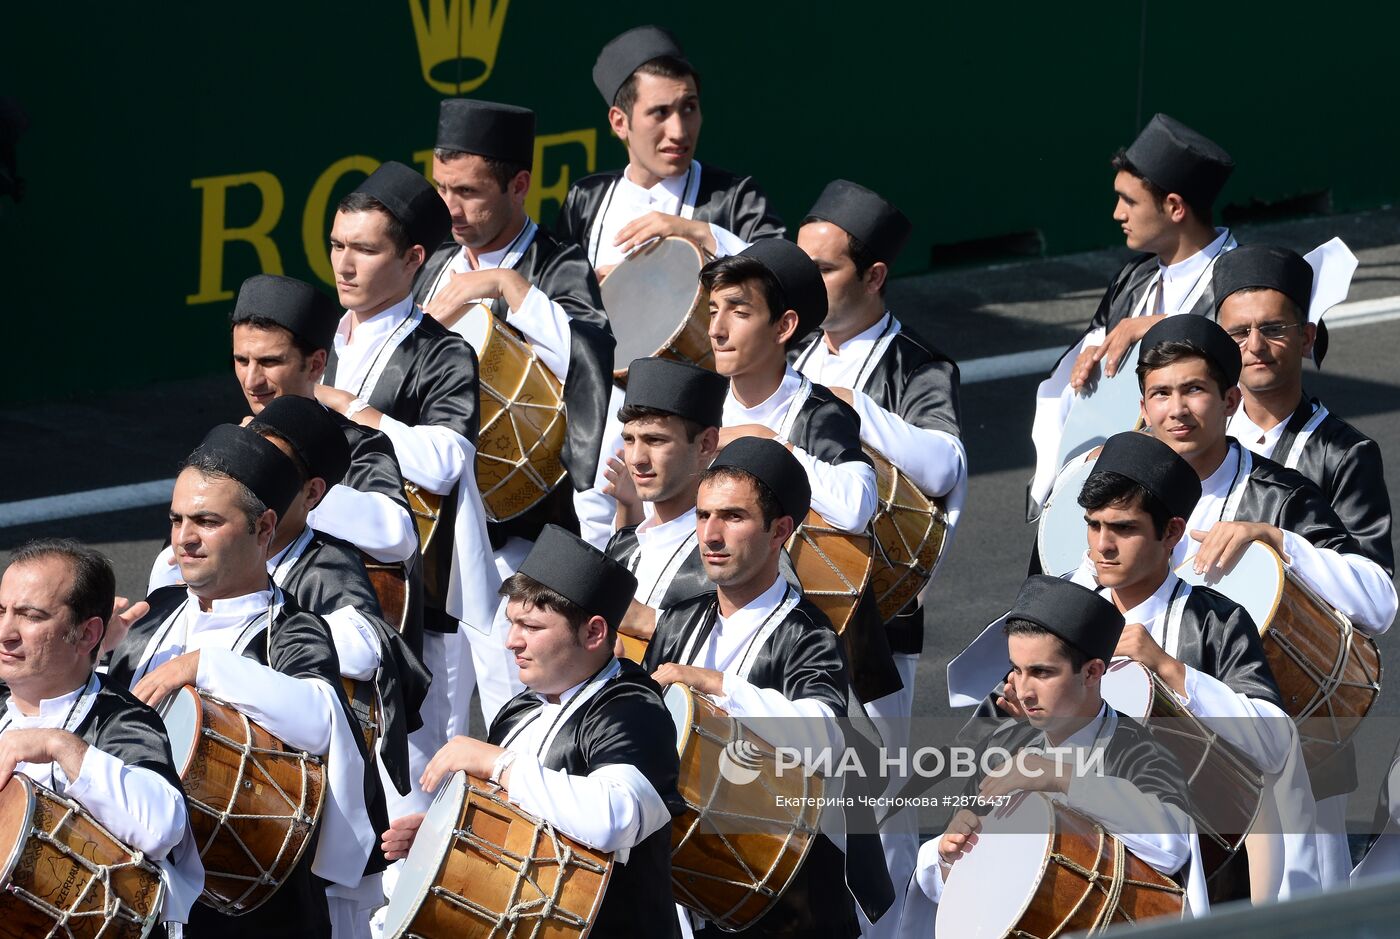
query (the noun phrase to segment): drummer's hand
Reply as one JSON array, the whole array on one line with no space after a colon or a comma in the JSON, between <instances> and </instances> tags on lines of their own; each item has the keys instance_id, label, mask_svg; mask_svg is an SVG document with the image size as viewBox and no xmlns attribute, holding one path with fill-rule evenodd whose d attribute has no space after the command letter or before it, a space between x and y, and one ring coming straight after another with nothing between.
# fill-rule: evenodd
<instances>
[{"instance_id":1,"label":"drummer's hand","mask_svg":"<svg viewBox=\"0 0 1400 939\"><path fill-rule=\"evenodd\" d=\"M620 505L630 509L641 509L641 500L637 493L635 484L623 458L623 452L620 448L613 457L609 458L603 474L607 482L601 492L614 498Z\"/></svg>"},{"instance_id":2,"label":"drummer's hand","mask_svg":"<svg viewBox=\"0 0 1400 939\"><path fill-rule=\"evenodd\" d=\"M1096 380L1098 368L1098 358L1099 346L1088 346L1080 352L1070 373L1069 387L1077 391Z\"/></svg>"},{"instance_id":3,"label":"drummer's hand","mask_svg":"<svg viewBox=\"0 0 1400 939\"><path fill-rule=\"evenodd\" d=\"M664 688L675 683L683 684L698 692L714 696L723 695L723 673L715 670L693 666L670 663L665 663L652 674L652 679Z\"/></svg>"},{"instance_id":4,"label":"drummer's hand","mask_svg":"<svg viewBox=\"0 0 1400 939\"><path fill-rule=\"evenodd\" d=\"M618 626L619 633L645 640L650 641L654 634L656 621L656 609L633 599Z\"/></svg>"},{"instance_id":5,"label":"drummer's hand","mask_svg":"<svg viewBox=\"0 0 1400 939\"><path fill-rule=\"evenodd\" d=\"M1110 331L1104 343L1096 350L1096 359L1103 363L1106 377L1113 377L1119 370L1120 362L1127 353L1147 332L1154 325L1164 319L1164 315L1130 317L1122 321ZM1136 363L1123 363L1134 368Z\"/></svg>"},{"instance_id":6,"label":"drummer's hand","mask_svg":"<svg viewBox=\"0 0 1400 939\"><path fill-rule=\"evenodd\" d=\"M126 597L116 597L112 614L109 618L104 633L99 655L112 651L118 646L128 633L132 625L148 613L150 608L148 603L143 600L131 605ZM169 562L172 566L177 563L172 552Z\"/></svg>"},{"instance_id":7,"label":"drummer's hand","mask_svg":"<svg viewBox=\"0 0 1400 939\"><path fill-rule=\"evenodd\" d=\"M1183 663L1168 654L1155 640L1147 629L1141 623L1131 623L1124 627L1113 656L1125 656L1138 662L1154 673L1178 694L1185 694L1185 667Z\"/></svg>"},{"instance_id":8,"label":"drummer's hand","mask_svg":"<svg viewBox=\"0 0 1400 939\"><path fill-rule=\"evenodd\" d=\"M776 435L772 429L764 425L755 423L747 423L723 427L719 428L719 436L718 449L722 451L727 445L742 437L776 438Z\"/></svg>"},{"instance_id":9,"label":"drummer's hand","mask_svg":"<svg viewBox=\"0 0 1400 939\"><path fill-rule=\"evenodd\" d=\"M1215 523L1209 531L1194 530L1190 532L1192 539L1202 543L1193 560L1193 568L1197 574L1206 575L1216 574L1222 575L1230 572L1251 542L1260 541L1270 546L1282 557L1286 557L1283 532L1276 527L1261 522L1224 521Z\"/></svg>"},{"instance_id":10,"label":"drummer's hand","mask_svg":"<svg viewBox=\"0 0 1400 939\"><path fill-rule=\"evenodd\" d=\"M1026 712L1020 703L1012 681L1008 679L1005 683L1002 695L997 697L996 704L1001 711L1017 720L1026 720Z\"/></svg>"},{"instance_id":11,"label":"drummer's hand","mask_svg":"<svg viewBox=\"0 0 1400 939\"><path fill-rule=\"evenodd\" d=\"M971 850L978 840L978 833L981 829L981 818L969 809L960 809L952 818L948 827L940 839L938 851L941 862L950 866Z\"/></svg>"},{"instance_id":12,"label":"drummer's hand","mask_svg":"<svg viewBox=\"0 0 1400 939\"><path fill-rule=\"evenodd\" d=\"M53 728L11 729L0 736L0 790L9 783L19 763L56 763L70 782L78 777L88 746L81 738L65 730Z\"/></svg>"},{"instance_id":13,"label":"drummer's hand","mask_svg":"<svg viewBox=\"0 0 1400 939\"><path fill-rule=\"evenodd\" d=\"M349 391L343 390L327 384L316 384L314 388L315 396L318 402L331 410L343 415L348 407L355 399L355 395Z\"/></svg>"},{"instance_id":14,"label":"drummer's hand","mask_svg":"<svg viewBox=\"0 0 1400 939\"><path fill-rule=\"evenodd\" d=\"M170 695L186 685L196 685L200 653L196 651L177 656L151 671L132 688L132 694L148 705L154 707L158 705Z\"/></svg>"},{"instance_id":15,"label":"drummer's hand","mask_svg":"<svg viewBox=\"0 0 1400 939\"><path fill-rule=\"evenodd\" d=\"M595 269L595 276L600 286L606 278L613 272L617 265L604 265Z\"/></svg>"},{"instance_id":16,"label":"drummer's hand","mask_svg":"<svg viewBox=\"0 0 1400 939\"><path fill-rule=\"evenodd\" d=\"M656 211L652 211L630 222L620 230L614 242L626 254L648 241L668 236L678 236L688 240L712 254L717 253L718 247L708 223Z\"/></svg>"},{"instance_id":17,"label":"drummer's hand","mask_svg":"<svg viewBox=\"0 0 1400 939\"><path fill-rule=\"evenodd\" d=\"M425 817L425 813L414 813L392 821L388 830L382 834L381 848L386 858L391 861L406 857Z\"/></svg>"},{"instance_id":18,"label":"drummer's hand","mask_svg":"<svg viewBox=\"0 0 1400 939\"><path fill-rule=\"evenodd\" d=\"M434 791L444 778L459 770L484 780L490 778L496 759L504 750L500 747L467 736L456 736L443 745L427 764L420 780L420 786L426 792Z\"/></svg>"},{"instance_id":19,"label":"drummer's hand","mask_svg":"<svg viewBox=\"0 0 1400 939\"><path fill-rule=\"evenodd\" d=\"M998 799L1019 791L1067 792L1070 781L1071 764L1066 760L1058 760L1036 753L1020 752L1013 756L1008 765L1008 772L998 776L989 774L984 779L979 789L979 795L985 799Z\"/></svg>"}]
</instances>

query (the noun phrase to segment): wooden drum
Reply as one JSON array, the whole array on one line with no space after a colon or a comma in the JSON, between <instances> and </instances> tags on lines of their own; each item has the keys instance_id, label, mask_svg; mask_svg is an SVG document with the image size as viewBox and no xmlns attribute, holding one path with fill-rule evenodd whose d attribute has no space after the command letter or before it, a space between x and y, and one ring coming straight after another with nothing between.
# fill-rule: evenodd
<instances>
[{"instance_id":1,"label":"wooden drum","mask_svg":"<svg viewBox=\"0 0 1400 939\"><path fill-rule=\"evenodd\" d=\"M500 522L519 516L540 502L566 475L561 459L565 438L566 420L561 383L542 363L528 342L491 313L489 306L477 303L450 328L464 337L478 353L480 426L477 445L476 480L489 519Z\"/></svg>"},{"instance_id":2,"label":"wooden drum","mask_svg":"<svg viewBox=\"0 0 1400 939\"><path fill-rule=\"evenodd\" d=\"M838 634L843 634L871 578L873 567L873 539L869 532L851 533L835 529L816 511L812 510L794 532L785 547L805 597L825 613Z\"/></svg>"},{"instance_id":3,"label":"wooden drum","mask_svg":"<svg viewBox=\"0 0 1400 939\"><path fill-rule=\"evenodd\" d=\"M824 779L797 767L778 772L774 748L705 697L678 683L668 687L663 697L676 727L680 769L677 789L689 808L672 822L672 881L675 900L727 931L737 931L757 921L780 897L803 862L817 832Z\"/></svg>"},{"instance_id":4,"label":"wooden drum","mask_svg":"<svg viewBox=\"0 0 1400 939\"><path fill-rule=\"evenodd\" d=\"M1333 608L1284 568L1281 559L1268 545L1252 542L1231 571L1211 582L1194 572L1191 558L1177 569L1176 574L1188 584L1210 586L1246 608L1260 632L1266 656L1282 697L1283 708L1297 723L1307 765L1313 768L1330 757L1349 740L1378 697L1382 675L1381 657L1373 638L1357 630L1346 616Z\"/></svg>"},{"instance_id":5,"label":"wooden drum","mask_svg":"<svg viewBox=\"0 0 1400 939\"><path fill-rule=\"evenodd\" d=\"M602 299L616 338L614 378L625 383L628 365L637 358L656 357L685 361L713 371L714 358L709 336L708 292L699 284L699 272L709 259L699 247L682 237L668 236L643 246L624 259L601 284Z\"/></svg>"},{"instance_id":6,"label":"wooden drum","mask_svg":"<svg viewBox=\"0 0 1400 939\"><path fill-rule=\"evenodd\" d=\"M937 939L1053 939L1073 933L1095 936L1112 925L1160 917L1183 918L1185 905L1183 888L1127 851L1121 842L1094 821L1039 793L1021 793L983 819L983 827L975 846L951 868L939 906L935 932Z\"/></svg>"},{"instance_id":7,"label":"wooden drum","mask_svg":"<svg viewBox=\"0 0 1400 939\"><path fill-rule=\"evenodd\" d=\"M201 901L228 915L239 915L257 908L278 889L311 843L325 795L323 757L288 750L281 741L229 705L186 685L162 703L161 711L188 802L191 825L206 873Z\"/></svg>"},{"instance_id":8,"label":"wooden drum","mask_svg":"<svg viewBox=\"0 0 1400 939\"><path fill-rule=\"evenodd\" d=\"M1263 787L1263 776L1243 754L1181 706L1169 688L1143 665L1130 659L1119 659L1110 664L1101 683L1103 697L1114 709L1147 727L1158 741L1176 758L1186 782L1200 838L1205 874L1210 877L1243 845L1259 811Z\"/></svg>"},{"instance_id":9,"label":"wooden drum","mask_svg":"<svg viewBox=\"0 0 1400 939\"><path fill-rule=\"evenodd\" d=\"M0 893L0 937L16 939L61 936L73 939L139 939L148 935L159 919L165 892L158 868L115 838L78 804L62 797L18 773L0 791L0 838L7 847Z\"/></svg>"},{"instance_id":10,"label":"wooden drum","mask_svg":"<svg viewBox=\"0 0 1400 939\"><path fill-rule=\"evenodd\" d=\"M612 869L612 855L588 848L507 802L495 786L459 771L442 783L423 821L405 861L385 919L385 937L437 939L500 939L516 937L581 938L587 936L602 901Z\"/></svg>"},{"instance_id":11,"label":"wooden drum","mask_svg":"<svg viewBox=\"0 0 1400 939\"><path fill-rule=\"evenodd\" d=\"M874 593L882 621L888 622L909 604L924 588L936 567L946 539L947 517L942 501L926 497L901 470L875 449L865 447L866 452L873 460L877 478L878 504L872 523L874 542L873 566L870 578L870 590Z\"/></svg>"}]
</instances>

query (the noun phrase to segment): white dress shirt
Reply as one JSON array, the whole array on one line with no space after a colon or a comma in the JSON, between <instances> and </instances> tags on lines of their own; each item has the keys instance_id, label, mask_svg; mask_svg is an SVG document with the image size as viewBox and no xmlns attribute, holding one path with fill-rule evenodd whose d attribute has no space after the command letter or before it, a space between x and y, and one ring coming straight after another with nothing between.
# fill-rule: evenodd
<instances>
[{"instance_id":1,"label":"white dress shirt","mask_svg":"<svg viewBox=\"0 0 1400 939\"><path fill-rule=\"evenodd\" d=\"M155 668L186 652L200 651L195 687L228 703L296 750L325 755L327 784L313 872L330 882L353 887L360 882L369 853L378 837L369 828L364 797L364 763L348 720L333 687L323 680L294 678L241 654L241 650L279 613L280 605L270 588L240 597L212 601L209 612L201 611L198 598L190 592L187 602L158 628L143 653L133 678L133 685Z\"/></svg>"},{"instance_id":2,"label":"white dress shirt","mask_svg":"<svg viewBox=\"0 0 1400 939\"><path fill-rule=\"evenodd\" d=\"M596 768L585 777L544 767L542 761L560 727L569 720L570 716L620 671L620 663L615 659L600 673L562 693L555 704L538 695L542 707L528 715L505 742L505 749L517 754L510 770L509 799L526 811L556 825L563 832L597 850L617 852L617 861L626 863L630 848L671 822L670 812L652 784L632 764L612 764Z\"/></svg>"},{"instance_id":3,"label":"white dress shirt","mask_svg":"<svg viewBox=\"0 0 1400 939\"><path fill-rule=\"evenodd\" d=\"M851 532L863 531L869 523L877 504L876 482L873 467L858 460L836 465L819 460L794 443L791 451L807 472L811 488L811 507L818 512L836 529ZM735 397L732 390L727 394L723 408L723 425L727 427L748 423L761 424L779 433L801 388L803 378L788 365L778 388L764 401L752 407L746 407Z\"/></svg>"},{"instance_id":4,"label":"white dress shirt","mask_svg":"<svg viewBox=\"0 0 1400 939\"><path fill-rule=\"evenodd\" d=\"M934 497L946 496L966 473L967 461L965 449L958 438L945 432L917 427L905 421L898 415L881 407L867 394L859 389L869 359L893 317L888 312L873 325L840 345L836 352L832 352L824 336L820 337L801 365L801 373L819 385L852 389L853 406L861 419L861 440L878 450L910 477L922 493Z\"/></svg>"},{"instance_id":5,"label":"white dress shirt","mask_svg":"<svg viewBox=\"0 0 1400 939\"><path fill-rule=\"evenodd\" d=\"M1205 247L1184 260L1168 266L1158 261L1158 275L1161 281L1160 301L1155 309L1143 310L1141 315L1164 314L1170 315L1188 312L1210 278L1210 269L1218 256L1225 251L1230 234L1228 229L1217 228L1217 237Z\"/></svg>"},{"instance_id":6,"label":"white dress shirt","mask_svg":"<svg viewBox=\"0 0 1400 939\"><path fill-rule=\"evenodd\" d=\"M435 494L444 495L451 491L475 457L475 447L454 430L438 425L410 426L387 414L382 414L378 428L391 439L404 478ZM368 400L374 389L366 386L371 370L393 353L385 345L407 318L416 314L411 295L352 329L353 314L345 313L333 338L338 361L334 386Z\"/></svg>"},{"instance_id":7,"label":"white dress shirt","mask_svg":"<svg viewBox=\"0 0 1400 939\"><path fill-rule=\"evenodd\" d=\"M669 522L659 522L655 515L650 515L635 529L638 545L633 572L639 582L634 596L637 601L647 606L656 607L666 593L675 570L689 552L685 546L694 547L696 543L692 538L697 532L695 508L693 507Z\"/></svg>"},{"instance_id":8,"label":"white dress shirt","mask_svg":"<svg viewBox=\"0 0 1400 939\"><path fill-rule=\"evenodd\" d=\"M625 257L620 246L614 244L621 230L633 221L653 211L690 218L683 201L690 174L695 174L693 188L697 188L702 168L698 161L693 160L688 173L664 179L649 188L643 188L629 178L630 165L614 184L599 218L595 219L591 228L601 228L592 239L596 242L595 256L590 259L595 269L619 264ZM719 225L710 222L709 227L717 245L716 257L724 257L739 253L748 247L748 243Z\"/></svg>"},{"instance_id":9,"label":"white dress shirt","mask_svg":"<svg viewBox=\"0 0 1400 939\"><path fill-rule=\"evenodd\" d=\"M358 490L339 482L329 489L321 501L308 515L308 523L323 532L351 543L378 562L389 564L409 561L418 547L417 531L411 513L385 493Z\"/></svg>"}]
</instances>

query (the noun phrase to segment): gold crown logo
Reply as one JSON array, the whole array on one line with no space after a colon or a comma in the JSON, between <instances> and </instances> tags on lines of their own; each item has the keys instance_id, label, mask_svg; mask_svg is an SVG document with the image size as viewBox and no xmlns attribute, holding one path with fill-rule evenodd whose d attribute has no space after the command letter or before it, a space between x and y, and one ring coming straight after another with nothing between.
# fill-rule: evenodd
<instances>
[{"instance_id":1,"label":"gold crown logo","mask_svg":"<svg viewBox=\"0 0 1400 939\"><path fill-rule=\"evenodd\" d=\"M508 6L510 0L425 0L417 0L408 0L424 79L429 86L445 95L458 95L475 90L487 81L494 66Z\"/></svg>"}]
</instances>

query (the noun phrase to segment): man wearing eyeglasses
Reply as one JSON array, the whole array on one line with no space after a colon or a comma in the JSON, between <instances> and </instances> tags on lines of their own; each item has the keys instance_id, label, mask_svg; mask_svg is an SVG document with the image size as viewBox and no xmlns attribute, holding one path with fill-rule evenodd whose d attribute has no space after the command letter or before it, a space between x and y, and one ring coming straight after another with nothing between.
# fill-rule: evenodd
<instances>
[{"instance_id":1,"label":"man wearing eyeglasses","mask_svg":"<svg viewBox=\"0 0 1400 939\"><path fill-rule=\"evenodd\" d=\"M1229 422L1228 433L1253 452L1302 473L1321 489L1362 552L1393 576L1395 567L1391 535L1391 507L1378 445L1303 391L1303 361L1310 356L1320 367L1326 346L1325 335L1319 336L1318 316L1308 315L1315 272L1305 259L1293 251L1275 246L1247 245L1218 259L1213 274L1218 322L1241 349L1243 367L1239 383L1243 402Z\"/></svg>"}]
</instances>

